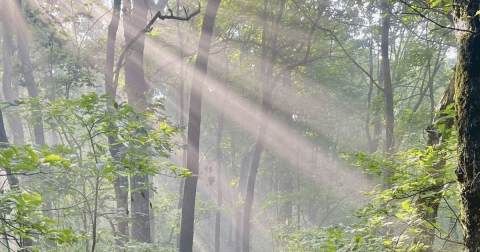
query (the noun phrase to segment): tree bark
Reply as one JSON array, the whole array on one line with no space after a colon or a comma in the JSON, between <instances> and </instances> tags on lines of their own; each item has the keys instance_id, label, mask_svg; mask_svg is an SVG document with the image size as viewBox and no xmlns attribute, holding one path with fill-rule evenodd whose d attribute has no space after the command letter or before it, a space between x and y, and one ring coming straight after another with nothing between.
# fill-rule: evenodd
<instances>
[{"instance_id":1,"label":"tree bark","mask_svg":"<svg viewBox=\"0 0 480 252\"><path fill-rule=\"evenodd\" d=\"M457 146L458 158L458 165L456 170L457 180L459 184L460 191L461 215L461 221L464 231L464 242L465 250L471 252L480 251L480 184L478 179L480 172L479 166L480 160L480 122L480 84L480 38L479 34L480 22L478 14L480 4L480 0L454 0L452 6L455 28L468 31L456 31L455 33L458 52L455 76L455 125L457 130L458 142Z\"/></svg>"},{"instance_id":2,"label":"tree bark","mask_svg":"<svg viewBox=\"0 0 480 252\"><path fill-rule=\"evenodd\" d=\"M180 252L191 252L193 248L193 244L195 204L196 189L199 170L199 146L200 134L201 112L203 93L203 82L207 72L209 53L215 20L219 5L222 0L209 0L205 11L201 34L199 43L197 59L196 59L191 88L189 111L188 131L187 136L188 141L187 164L187 168L192 172L193 176L186 178L184 188L181 226L180 241Z\"/></svg>"}]
</instances>

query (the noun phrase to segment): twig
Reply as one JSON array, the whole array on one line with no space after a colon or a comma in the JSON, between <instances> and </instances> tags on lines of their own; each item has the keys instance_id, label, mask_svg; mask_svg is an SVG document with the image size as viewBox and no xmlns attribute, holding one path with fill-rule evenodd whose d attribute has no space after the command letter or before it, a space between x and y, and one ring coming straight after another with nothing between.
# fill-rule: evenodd
<instances>
[{"instance_id":1,"label":"twig","mask_svg":"<svg viewBox=\"0 0 480 252\"><path fill-rule=\"evenodd\" d=\"M91 30L101 18L102 18L107 14L113 9L113 7L107 11L103 14L97 19L95 21L87 30L82 38L78 47L78 50L80 50L83 43L85 39L85 38Z\"/></svg>"},{"instance_id":2,"label":"twig","mask_svg":"<svg viewBox=\"0 0 480 252\"><path fill-rule=\"evenodd\" d=\"M445 197L442 197L449 208L453 213L458 221L459 217L453 209L448 202Z\"/></svg>"},{"instance_id":3,"label":"twig","mask_svg":"<svg viewBox=\"0 0 480 252\"><path fill-rule=\"evenodd\" d=\"M415 12L415 13L436 25L440 27L440 28L447 29L464 32L474 33L474 32L469 30L459 29L454 27L450 27L440 24L433 20L428 17L417 10L416 9L415 7L408 3L402 0L398 0L402 3L406 5Z\"/></svg>"}]
</instances>

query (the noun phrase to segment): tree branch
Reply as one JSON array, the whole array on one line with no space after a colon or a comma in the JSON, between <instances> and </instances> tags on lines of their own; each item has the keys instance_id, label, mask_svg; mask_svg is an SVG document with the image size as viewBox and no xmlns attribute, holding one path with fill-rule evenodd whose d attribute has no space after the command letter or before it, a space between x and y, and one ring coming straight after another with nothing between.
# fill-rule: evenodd
<instances>
[{"instance_id":1,"label":"tree branch","mask_svg":"<svg viewBox=\"0 0 480 252\"><path fill-rule=\"evenodd\" d=\"M168 9L170 14L166 15L162 15L159 10L155 15L149 22L145 28L139 31L135 37L131 39L122 52L118 61L116 69L114 73L115 77L114 78L113 86L116 88L118 85L118 80L120 71L123 65L123 61L126 55L136 41L146 33L150 32L153 28L152 26L157 19L165 20L170 19L184 21L189 21L193 17L200 13L201 6L199 2L198 9L194 12L188 15L188 11L184 8L184 11L186 15L185 17L174 16L172 10Z\"/></svg>"},{"instance_id":2,"label":"tree branch","mask_svg":"<svg viewBox=\"0 0 480 252\"><path fill-rule=\"evenodd\" d=\"M367 75L372 82L380 91L384 92L384 89L377 84L377 83L369 73L352 58L340 42L338 38L334 32L329 29L319 26L316 22L312 20L312 18L308 16L298 3L294 0L293 2L297 7L310 22L319 29L328 33L332 36L332 37L338 44L344 53L351 61L354 65L358 67L361 71Z\"/></svg>"},{"instance_id":3,"label":"tree branch","mask_svg":"<svg viewBox=\"0 0 480 252\"><path fill-rule=\"evenodd\" d=\"M437 22L428 17L417 10L416 7L415 7L408 3L403 0L400 0L398 1L404 4L414 11L417 14L421 17L427 20L440 27L441 28L447 29L464 32L474 33L473 31L460 29L454 27L450 27L440 24Z\"/></svg>"}]
</instances>

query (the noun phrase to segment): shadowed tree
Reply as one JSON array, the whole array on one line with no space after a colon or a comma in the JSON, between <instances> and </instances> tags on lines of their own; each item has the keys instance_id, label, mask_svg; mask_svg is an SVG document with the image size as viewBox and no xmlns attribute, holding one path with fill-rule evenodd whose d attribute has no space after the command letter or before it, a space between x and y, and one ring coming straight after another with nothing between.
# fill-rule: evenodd
<instances>
[{"instance_id":1,"label":"shadowed tree","mask_svg":"<svg viewBox=\"0 0 480 252\"><path fill-rule=\"evenodd\" d=\"M385 150L388 155L394 151L394 114L393 91L391 75L390 71L389 48L389 34L391 15L390 11L391 7L387 0L383 0L381 3L382 13L382 23L381 44L382 68L383 82L384 86L383 91L385 98L385 113L386 127ZM384 173L384 178L387 179L392 175L392 171L386 170ZM390 183L386 182L385 187L388 188L390 187Z\"/></svg>"},{"instance_id":2,"label":"shadowed tree","mask_svg":"<svg viewBox=\"0 0 480 252\"><path fill-rule=\"evenodd\" d=\"M39 94L35 79L33 73L33 69L31 65L31 61L30 57L28 39L25 25L27 24L22 20L25 20L22 10L21 1L15 1L10 0L13 5L14 10L13 13L17 15L14 16L14 20L18 20L16 28L17 41L18 57L21 63L21 70L25 83L30 98L36 98ZM42 114L40 113L34 113L34 133L35 143L42 146L45 144L44 132ZM34 105L33 109L37 110L39 108Z\"/></svg>"},{"instance_id":3,"label":"shadowed tree","mask_svg":"<svg viewBox=\"0 0 480 252\"><path fill-rule=\"evenodd\" d=\"M115 102L117 91L117 86L113 79L114 75L113 73L115 50L115 44L120 18L121 4L121 0L114 0L113 3L114 4L112 18L108 27L107 34L107 42L105 66L104 70L105 82L105 89L107 94L110 94L110 99ZM117 222L118 230L115 234L120 236L122 238L116 240L118 244L122 244L128 239L129 233L127 216L129 215L128 210L128 176L118 176L114 182L114 186L117 209L119 215L125 217L120 217ZM110 135L109 134L108 139L110 147L110 153L113 159L118 160L118 154L120 150L121 144L117 143L119 137ZM110 129L115 128L114 123L110 124Z\"/></svg>"},{"instance_id":4,"label":"shadowed tree","mask_svg":"<svg viewBox=\"0 0 480 252\"><path fill-rule=\"evenodd\" d=\"M12 22L14 22L12 15L12 7L9 0L4 0L2 6L1 15L2 19L3 37L3 70L2 87L4 98L7 101L12 102L17 99L18 99L18 95L13 92L12 85L12 58L14 54L15 50L13 39L13 31ZM23 143L24 139L23 125L22 121L20 117L6 117L7 121L13 134L13 140L14 144L18 145Z\"/></svg>"},{"instance_id":5,"label":"shadowed tree","mask_svg":"<svg viewBox=\"0 0 480 252\"><path fill-rule=\"evenodd\" d=\"M193 75L193 79L191 87L187 136L188 142L187 163L187 167L193 175L185 179L183 194L183 200L181 226L180 241L180 252L191 252L193 247L194 221L196 190L199 171L199 142L200 138L201 108L202 104L204 79L207 73L208 61L214 24L219 5L222 0L209 0L205 11L200 38L199 43L198 52Z\"/></svg>"},{"instance_id":6,"label":"shadowed tree","mask_svg":"<svg viewBox=\"0 0 480 252\"><path fill-rule=\"evenodd\" d=\"M247 189L246 193L243 220L243 225L242 248L244 252L250 251L250 221L254 195L255 183L260 161L261 155L264 148L265 139L271 114L272 97L275 84L273 78L274 65L278 56L277 43L279 27L279 23L283 15L285 4L285 0L280 1L278 16L275 19L275 26L269 49L267 46L267 17L268 1L265 0L263 6L262 51L260 75L263 79L261 85L262 95L261 114L260 125L256 141L252 158L251 168L248 176ZM271 52L267 61L267 50Z\"/></svg>"},{"instance_id":7,"label":"shadowed tree","mask_svg":"<svg viewBox=\"0 0 480 252\"><path fill-rule=\"evenodd\" d=\"M145 34L136 40L132 40L138 32L143 30L147 26L148 3L143 0L132 0L131 5L129 0L124 7L127 12L124 13L124 33L126 44L132 42L131 51L126 57L124 69L125 71L125 81L128 103L134 107L138 111L145 111L147 104L147 96L149 92L149 88L145 80L144 67L144 58ZM132 200L132 237L139 242L153 243L152 229L153 227L153 213L150 209L150 199L153 195L153 191L149 190L149 175L140 176L136 175L131 178Z\"/></svg>"}]
</instances>

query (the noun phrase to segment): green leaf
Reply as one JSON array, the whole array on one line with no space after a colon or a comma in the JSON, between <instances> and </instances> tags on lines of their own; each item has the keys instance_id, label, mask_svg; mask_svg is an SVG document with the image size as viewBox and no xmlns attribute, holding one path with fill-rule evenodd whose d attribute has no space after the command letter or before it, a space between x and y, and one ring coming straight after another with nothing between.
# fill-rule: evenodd
<instances>
[{"instance_id":1,"label":"green leaf","mask_svg":"<svg viewBox=\"0 0 480 252\"><path fill-rule=\"evenodd\" d=\"M108 166L110 167L106 167L103 172L104 175L108 174L115 170L115 167L113 166Z\"/></svg>"},{"instance_id":2,"label":"green leaf","mask_svg":"<svg viewBox=\"0 0 480 252\"><path fill-rule=\"evenodd\" d=\"M16 170L31 171L35 170L38 168L35 166L23 163L22 163L20 164L15 165L14 169Z\"/></svg>"},{"instance_id":3,"label":"green leaf","mask_svg":"<svg viewBox=\"0 0 480 252\"><path fill-rule=\"evenodd\" d=\"M64 161L66 160L57 155L52 154L47 156L43 159L44 164L45 163L50 163L60 161Z\"/></svg>"},{"instance_id":4,"label":"green leaf","mask_svg":"<svg viewBox=\"0 0 480 252\"><path fill-rule=\"evenodd\" d=\"M38 162L40 158L40 156L28 146L24 146L24 148L32 159L36 162Z\"/></svg>"},{"instance_id":5,"label":"green leaf","mask_svg":"<svg viewBox=\"0 0 480 252\"><path fill-rule=\"evenodd\" d=\"M8 150L4 150L2 153L2 154L7 160L12 158L14 153L15 152L11 149L6 149Z\"/></svg>"}]
</instances>

